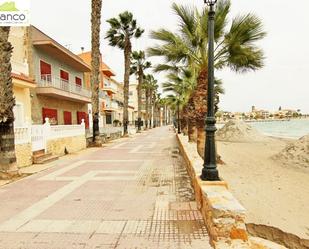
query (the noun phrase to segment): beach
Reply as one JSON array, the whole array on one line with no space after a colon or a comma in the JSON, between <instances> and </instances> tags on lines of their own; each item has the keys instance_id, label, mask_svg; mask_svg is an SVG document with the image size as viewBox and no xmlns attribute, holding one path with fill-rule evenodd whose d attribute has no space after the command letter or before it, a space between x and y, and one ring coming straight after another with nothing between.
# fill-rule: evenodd
<instances>
[{"instance_id":1,"label":"beach","mask_svg":"<svg viewBox=\"0 0 309 249\"><path fill-rule=\"evenodd\" d=\"M227 181L231 190L235 196L247 210L247 223L260 224L278 228L287 233L291 233L296 235L303 239L309 239L309 169L300 167L288 162L284 163L271 157L283 150L287 144L295 141L291 139L286 139L270 137L264 141L229 142L223 141L217 141L217 152L225 163L224 165L219 165L219 170L222 178Z\"/></svg>"}]
</instances>

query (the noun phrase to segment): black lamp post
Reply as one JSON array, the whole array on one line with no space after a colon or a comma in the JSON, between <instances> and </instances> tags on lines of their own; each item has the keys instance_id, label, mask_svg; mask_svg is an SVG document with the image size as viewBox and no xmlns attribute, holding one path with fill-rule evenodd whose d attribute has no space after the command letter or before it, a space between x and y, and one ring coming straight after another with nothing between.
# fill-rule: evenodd
<instances>
[{"instance_id":1,"label":"black lamp post","mask_svg":"<svg viewBox=\"0 0 309 249\"><path fill-rule=\"evenodd\" d=\"M201 179L205 181L220 181L219 174L217 169L216 160L216 149L215 142L216 122L214 108L214 35L215 13L214 6L218 0L203 0L210 8L208 14L208 83L207 102L207 106L206 129L206 134L204 158L203 171L202 169Z\"/></svg>"}]
</instances>

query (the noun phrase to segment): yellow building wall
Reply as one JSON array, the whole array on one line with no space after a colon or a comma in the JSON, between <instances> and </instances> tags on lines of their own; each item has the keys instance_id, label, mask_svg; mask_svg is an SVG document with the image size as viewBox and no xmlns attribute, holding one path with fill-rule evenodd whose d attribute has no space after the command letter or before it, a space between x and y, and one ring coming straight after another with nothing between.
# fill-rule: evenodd
<instances>
[{"instance_id":1,"label":"yellow building wall","mask_svg":"<svg viewBox=\"0 0 309 249\"><path fill-rule=\"evenodd\" d=\"M25 88L19 87L14 84L13 90L16 103L18 103L22 104L23 108L23 120L26 122L31 123L31 103L30 90L29 88ZM13 78L13 84L14 82L14 80Z\"/></svg>"}]
</instances>

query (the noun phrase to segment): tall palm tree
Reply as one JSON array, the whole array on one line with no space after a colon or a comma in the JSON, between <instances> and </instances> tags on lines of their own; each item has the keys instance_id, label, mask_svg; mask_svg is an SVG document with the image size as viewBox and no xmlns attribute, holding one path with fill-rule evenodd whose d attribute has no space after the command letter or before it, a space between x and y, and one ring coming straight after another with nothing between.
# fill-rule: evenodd
<instances>
[{"instance_id":1,"label":"tall palm tree","mask_svg":"<svg viewBox=\"0 0 309 249\"><path fill-rule=\"evenodd\" d=\"M195 91L193 93L193 99L195 111L195 116L198 132L198 141L200 141L197 146L200 156L204 148L204 122L207 110L207 87L208 65L208 55L207 51L208 45L207 23L208 15L208 7L201 12L196 8L191 8L175 4L173 4L173 9L179 20L179 28L177 32L172 32L165 29L161 29L151 33L152 38L160 41L160 44L148 50L149 55L163 57L165 61L173 65L189 66L194 68L198 71L197 84ZM217 70L222 69L227 67L236 72L245 72L258 69L263 67L263 52L255 43L265 37L266 33L263 31L262 22L257 16L250 14L240 15L233 19L228 28L228 16L231 5L230 0L222 0L217 3L215 25L215 66ZM159 65L158 69L166 70L163 65Z\"/></svg>"},{"instance_id":2,"label":"tall palm tree","mask_svg":"<svg viewBox=\"0 0 309 249\"><path fill-rule=\"evenodd\" d=\"M146 101L146 128L152 128L152 118L153 100L153 96L154 92L156 92L158 88L157 80L155 79L153 75L146 75L144 81L143 88L145 89Z\"/></svg>"},{"instance_id":3,"label":"tall palm tree","mask_svg":"<svg viewBox=\"0 0 309 249\"><path fill-rule=\"evenodd\" d=\"M93 141L96 146L101 146L102 144L100 137L99 124L99 83L100 79L99 75L100 71L100 34L101 16L102 0L92 0L91 26L91 43L92 47L91 54L91 59L92 57L91 64L92 68L91 75L92 97L92 105L93 127Z\"/></svg>"},{"instance_id":4,"label":"tall palm tree","mask_svg":"<svg viewBox=\"0 0 309 249\"><path fill-rule=\"evenodd\" d=\"M130 73L131 59L132 47L131 40L133 37L138 38L143 34L144 30L138 27L137 26L137 21L133 18L133 14L127 11L124 12L119 14L118 18L112 18L106 21L110 24L110 28L107 33L106 39L108 39L111 46L117 47L123 50L124 52L125 71L124 76L124 111L123 115L124 135L128 135L128 110L129 88Z\"/></svg>"},{"instance_id":5,"label":"tall palm tree","mask_svg":"<svg viewBox=\"0 0 309 249\"><path fill-rule=\"evenodd\" d=\"M0 27L0 178L8 178L17 174L18 174L18 169L16 163L15 147L14 130L14 117L13 108L15 104L15 99L13 95L13 85L11 75L11 63L10 61L13 49L12 45L8 40L9 37L10 27Z\"/></svg>"},{"instance_id":6,"label":"tall palm tree","mask_svg":"<svg viewBox=\"0 0 309 249\"><path fill-rule=\"evenodd\" d=\"M188 134L189 142L196 141L195 137L196 137L194 117L194 106L192 100L192 93L196 85L196 75L193 69L179 69L176 71L174 71L167 76L168 82L163 84L163 92L170 92L175 95L181 95L183 98L183 104L182 102L183 107L181 110L181 129L184 134ZM187 122L188 119L191 122Z\"/></svg>"},{"instance_id":7,"label":"tall palm tree","mask_svg":"<svg viewBox=\"0 0 309 249\"><path fill-rule=\"evenodd\" d=\"M148 61L146 61L145 52L143 51L134 51L132 54L132 59L131 64L132 62L131 70L131 74L135 73L138 79L138 105L138 132L142 131L141 130L141 119L142 99L142 89L144 77L144 72L146 69L151 67L151 63Z\"/></svg>"}]
</instances>

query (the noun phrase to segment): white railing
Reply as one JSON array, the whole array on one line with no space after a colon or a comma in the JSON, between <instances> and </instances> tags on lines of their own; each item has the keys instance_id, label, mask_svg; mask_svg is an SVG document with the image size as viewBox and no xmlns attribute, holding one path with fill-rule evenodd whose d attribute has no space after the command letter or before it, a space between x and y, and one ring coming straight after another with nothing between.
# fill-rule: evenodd
<instances>
[{"instance_id":1,"label":"white railing","mask_svg":"<svg viewBox=\"0 0 309 249\"><path fill-rule=\"evenodd\" d=\"M104 86L103 90L106 89L110 89L115 91L116 93L117 91L117 86L108 80L104 79Z\"/></svg>"},{"instance_id":2,"label":"white railing","mask_svg":"<svg viewBox=\"0 0 309 249\"><path fill-rule=\"evenodd\" d=\"M111 107L115 109L118 109L118 103L114 101L111 102Z\"/></svg>"},{"instance_id":3,"label":"white railing","mask_svg":"<svg viewBox=\"0 0 309 249\"><path fill-rule=\"evenodd\" d=\"M99 128L100 130L101 135L102 133L105 134L109 135L113 133L122 132L123 132L123 127L101 127Z\"/></svg>"},{"instance_id":4,"label":"white railing","mask_svg":"<svg viewBox=\"0 0 309 249\"><path fill-rule=\"evenodd\" d=\"M80 124L82 125L63 125L51 126L50 129L50 138L54 139L61 138L77 136L85 135L85 123Z\"/></svg>"},{"instance_id":5,"label":"white railing","mask_svg":"<svg viewBox=\"0 0 309 249\"><path fill-rule=\"evenodd\" d=\"M16 145L23 144L31 143L31 136L30 127L15 127L14 130L15 139L15 143Z\"/></svg>"},{"instance_id":6,"label":"white railing","mask_svg":"<svg viewBox=\"0 0 309 249\"><path fill-rule=\"evenodd\" d=\"M90 91L87 89L83 88L83 87L73 83L70 83L69 81L62 79L58 77L53 76L53 75L46 74L44 75L40 75L39 78L36 79L36 81L39 87L52 87L57 89L64 90L64 91L80 95L86 97L90 98L91 96L91 91Z\"/></svg>"},{"instance_id":7,"label":"white railing","mask_svg":"<svg viewBox=\"0 0 309 249\"><path fill-rule=\"evenodd\" d=\"M61 125L51 126L47 117L43 125L31 125L23 127L14 127L15 143L16 145L23 144L31 143L32 147L32 151L46 150L46 141L61 138L79 136L86 136L85 123L83 119L81 125Z\"/></svg>"}]
</instances>

